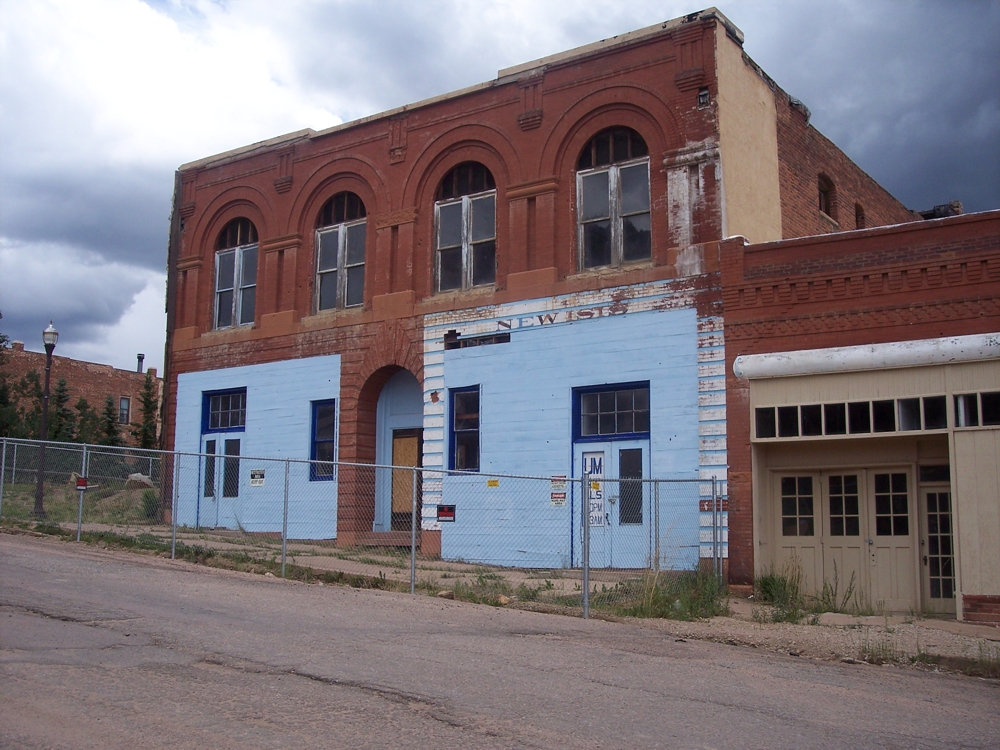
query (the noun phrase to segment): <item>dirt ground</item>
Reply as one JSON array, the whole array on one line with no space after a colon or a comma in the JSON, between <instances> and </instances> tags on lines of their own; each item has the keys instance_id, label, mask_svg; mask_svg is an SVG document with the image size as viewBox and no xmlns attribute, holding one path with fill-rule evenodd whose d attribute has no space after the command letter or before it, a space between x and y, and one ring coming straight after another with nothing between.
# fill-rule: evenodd
<instances>
[{"instance_id":1,"label":"dirt ground","mask_svg":"<svg viewBox=\"0 0 1000 750\"><path fill-rule=\"evenodd\" d=\"M892 616L888 617L859 617L830 613L819 616L817 624L802 624L761 622L768 608L746 599L730 599L730 616L690 622L670 620L630 620L638 624L666 632L679 638L703 640L741 645L808 658L918 666L922 668L977 672L987 670L1000 677L1000 628L962 623L952 620Z\"/></svg>"},{"instance_id":2,"label":"dirt ground","mask_svg":"<svg viewBox=\"0 0 1000 750\"><path fill-rule=\"evenodd\" d=\"M626 621L669 634L678 639L709 641L743 646L800 657L863 664L907 666L933 670L956 671L979 676L1000 678L1000 628L959 622L953 619L906 616L855 616L833 613L806 616L800 624L770 621L770 607L739 597L729 598L729 615L694 621L616 617L592 611L594 619ZM338 571L373 578L384 575L403 586L409 580L409 571L397 564L389 567L384 559L323 554L314 547L295 545L289 552L290 562L309 567L317 572ZM479 566L440 562L418 564L418 579L435 584L423 587L422 595L453 587L456 581L471 581L483 569ZM506 607L579 617L579 608L556 606L539 601L519 601L514 597ZM537 576L521 571L504 570L504 577L512 585L538 585ZM558 593L565 589L567 594L578 581L575 575L545 581ZM214 539L207 545L219 550L247 548ZM36 534L25 530L3 529L12 533Z\"/></svg>"}]
</instances>

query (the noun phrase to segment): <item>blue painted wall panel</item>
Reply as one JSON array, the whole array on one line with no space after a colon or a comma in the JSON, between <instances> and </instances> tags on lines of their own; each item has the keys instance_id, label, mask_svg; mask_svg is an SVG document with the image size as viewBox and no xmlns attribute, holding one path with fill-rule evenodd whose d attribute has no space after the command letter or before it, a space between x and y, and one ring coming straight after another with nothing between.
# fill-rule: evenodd
<instances>
[{"instance_id":1,"label":"blue painted wall panel","mask_svg":"<svg viewBox=\"0 0 1000 750\"><path fill-rule=\"evenodd\" d=\"M511 342L444 352L444 382L447 389L481 385L480 420L481 473L518 474L545 476L569 472L572 461L572 394L574 388L637 381L650 382L651 435L649 445L651 474L658 478L697 478L699 457L698 412L698 336L696 311L692 308L640 312L511 331ZM485 475L476 481L468 477L445 477L441 502L457 506L456 523L442 525L444 557L515 565L564 566L571 557L571 504L558 509L549 503L547 484L529 491L527 481L501 479L499 488L487 488ZM689 485L661 501L661 533L669 536L671 553L685 566L697 558L698 530L697 485ZM519 491L506 492L504 485L518 483Z\"/></svg>"},{"instance_id":2,"label":"blue painted wall panel","mask_svg":"<svg viewBox=\"0 0 1000 750\"><path fill-rule=\"evenodd\" d=\"M178 523L188 526L219 526L255 532L281 532L285 474L284 462L249 457L304 459L310 458L312 401L337 399L339 415L340 355L324 356L179 375L175 450L196 454L204 451L202 429L203 393L210 391L247 388L246 431L207 435L221 441L240 438L240 473L238 498L204 498L202 487L205 458L197 456L182 457L178 503ZM309 481L309 464L292 462L289 466L289 538L334 538L336 534L336 481ZM264 487L250 486L250 469L265 469ZM218 458L217 472L223 471L223 459Z\"/></svg>"}]
</instances>

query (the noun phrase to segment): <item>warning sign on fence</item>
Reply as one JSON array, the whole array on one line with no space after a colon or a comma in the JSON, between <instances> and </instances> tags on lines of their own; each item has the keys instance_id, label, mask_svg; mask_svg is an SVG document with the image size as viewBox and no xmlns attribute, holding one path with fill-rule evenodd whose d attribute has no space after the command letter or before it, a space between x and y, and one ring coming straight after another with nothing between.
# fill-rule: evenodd
<instances>
[{"instance_id":1,"label":"warning sign on fence","mask_svg":"<svg viewBox=\"0 0 1000 750\"><path fill-rule=\"evenodd\" d=\"M265 483L265 469L250 469L250 486L255 487L262 487Z\"/></svg>"},{"instance_id":2,"label":"warning sign on fence","mask_svg":"<svg viewBox=\"0 0 1000 750\"><path fill-rule=\"evenodd\" d=\"M566 505L568 484L566 475L556 475L551 477L550 486L550 503L552 506L559 507Z\"/></svg>"}]
</instances>

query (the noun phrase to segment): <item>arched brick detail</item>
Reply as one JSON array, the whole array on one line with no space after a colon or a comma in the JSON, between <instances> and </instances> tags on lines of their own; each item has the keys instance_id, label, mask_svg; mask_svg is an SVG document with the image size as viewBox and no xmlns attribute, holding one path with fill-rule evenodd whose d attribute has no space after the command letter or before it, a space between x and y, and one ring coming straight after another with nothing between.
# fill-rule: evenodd
<instances>
[{"instance_id":1,"label":"arched brick detail","mask_svg":"<svg viewBox=\"0 0 1000 750\"><path fill-rule=\"evenodd\" d=\"M359 363L345 363L341 376L341 392L339 457L341 461L354 464L373 464L376 457L376 420L378 399L385 384L399 370L406 369L421 382L423 377L422 330L410 319L406 321L388 321L381 324L369 341L365 356ZM340 493L338 499L338 543L347 546L355 544L361 535L372 533L375 505L373 471L364 467L346 466L341 469Z\"/></svg>"}]
</instances>

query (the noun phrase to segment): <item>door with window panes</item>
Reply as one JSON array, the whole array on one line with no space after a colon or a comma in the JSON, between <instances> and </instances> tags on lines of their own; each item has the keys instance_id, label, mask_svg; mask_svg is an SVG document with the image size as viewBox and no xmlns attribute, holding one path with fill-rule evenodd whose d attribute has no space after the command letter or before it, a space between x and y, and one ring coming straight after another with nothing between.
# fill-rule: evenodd
<instances>
[{"instance_id":1,"label":"door with window panes","mask_svg":"<svg viewBox=\"0 0 1000 750\"><path fill-rule=\"evenodd\" d=\"M956 613L954 554L952 520L952 501L949 466L945 465L928 465L919 467L919 512L921 522L919 548L923 609L928 612L951 614Z\"/></svg>"},{"instance_id":2,"label":"door with window panes","mask_svg":"<svg viewBox=\"0 0 1000 750\"><path fill-rule=\"evenodd\" d=\"M917 607L917 594L915 568L915 539L916 533L913 478L906 468L888 470L870 470L869 475L869 501L868 506L869 528L869 548L872 604L876 607L895 611L911 609Z\"/></svg>"},{"instance_id":3,"label":"door with window panes","mask_svg":"<svg viewBox=\"0 0 1000 750\"><path fill-rule=\"evenodd\" d=\"M806 594L819 595L826 584L828 592L835 592L840 606L894 610L912 609L918 604L915 583L913 504L912 481L907 469L881 470L848 469L825 472L799 472L776 475L775 531L778 542L777 572L801 571Z\"/></svg>"},{"instance_id":4,"label":"door with window panes","mask_svg":"<svg viewBox=\"0 0 1000 750\"><path fill-rule=\"evenodd\" d=\"M590 527L590 566L596 568L645 568L651 566L654 546L651 536L652 522L652 491L647 480L650 476L649 426L649 384L641 383L582 390L574 394L574 407L577 411L577 438L574 445L574 475L581 476L585 473L593 476L588 519Z\"/></svg>"}]
</instances>

